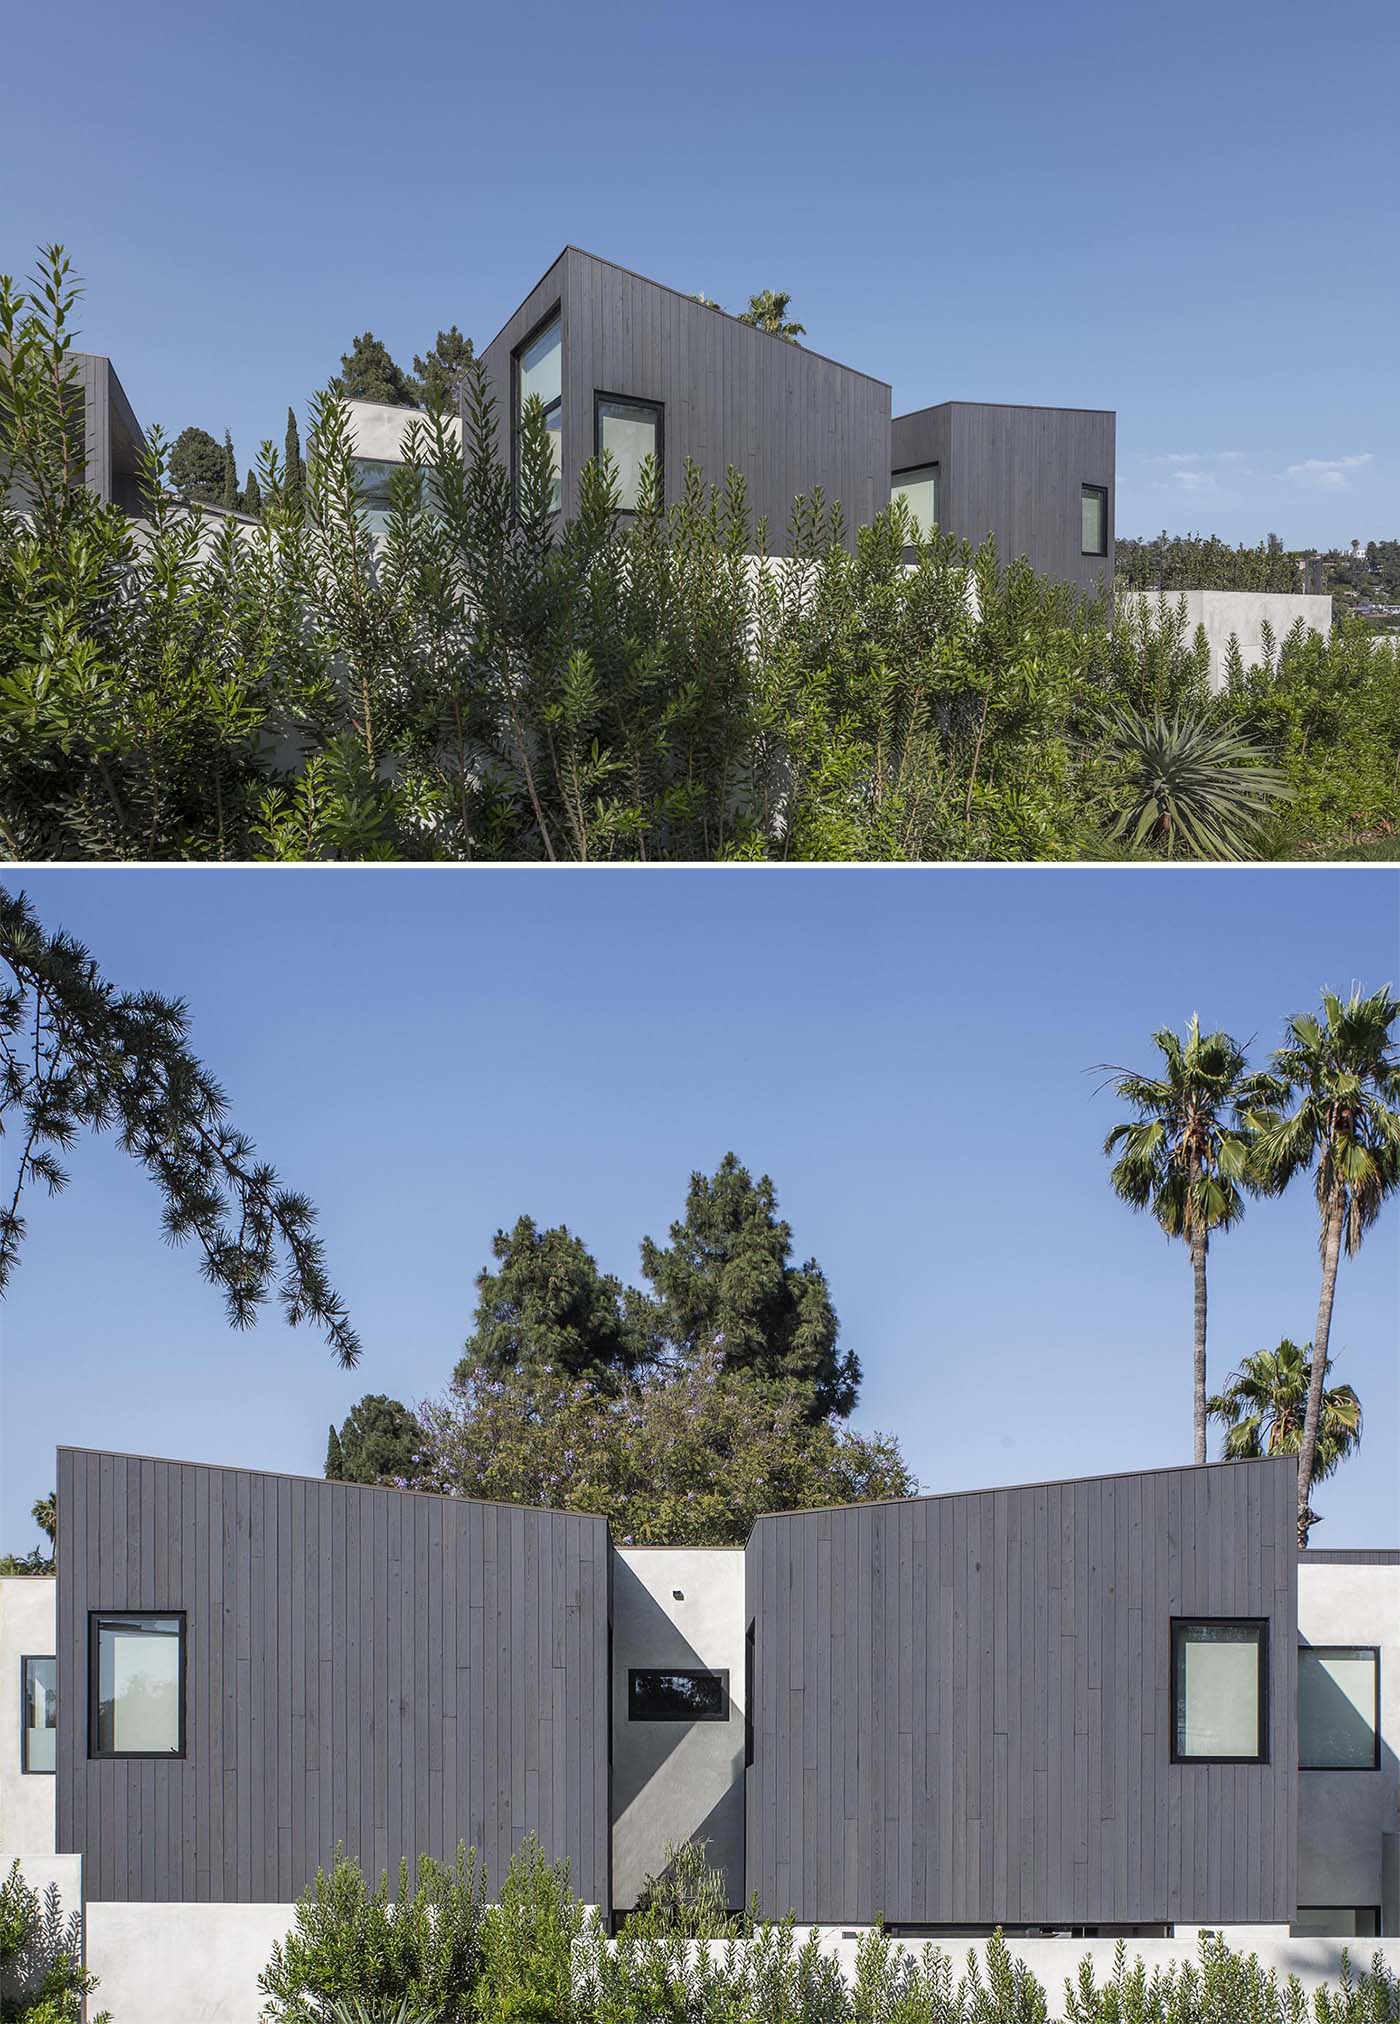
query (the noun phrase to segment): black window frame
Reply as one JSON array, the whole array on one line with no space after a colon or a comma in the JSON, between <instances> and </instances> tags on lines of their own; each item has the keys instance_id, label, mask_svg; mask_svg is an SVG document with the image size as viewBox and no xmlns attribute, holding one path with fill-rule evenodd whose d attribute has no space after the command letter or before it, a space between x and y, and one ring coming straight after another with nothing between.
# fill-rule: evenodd
<instances>
[{"instance_id":1,"label":"black window frame","mask_svg":"<svg viewBox=\"0 0 1400 2024\"><path fill-rule=\"evenodd\" d=\"M1248 1766L1267 1766L1270 1761L1270 1622L1268 1618L1225 1615L1193 1614L1171 1617L1169 1647L1170 1762L1186 1766L1221 1764ZM1258 1753L1246 1756L1182 1753L1179 1749L1178 1687L1179 1659L1183 1633L1195 1627L1226 1626L1255 1631L1259 1658L1258 1685Z\"/></svg>"},{"instance_id":2,"label":"black window frame","mask_svg":"<svg viewBox=\"0 0 1400 2024\"><path fill-rule=\"evenodd\" d=\"M728 1668L673 1666L628 1667L627 1716L629 1723L677 1723L728 1722L731 1711ZM694 1679L716 1679L720 1685L720 1706L713 1712L678 1711L663 1713L634 1713L636 1685L637 1681L656 1675Z\"/></svg>"},{"instance_id":3,"label":"black window frame","mask_svg":"<svg viewBox=\"0 0 1400 2024\"><path fill-rule=\"evenodd\" d=\"M57 1695L56 1653L21 1653L20 1658L21 1679L20 1690L20 1775L45 1776L56 1776L56 1767L33 1767L29 1761L29 1748L30 1726L27 1719L28 1701L28 1670L31 1665L41 1663L55 1666L55 1700Z\"/></svg>"},{"instance_id":4,"label":"black window frame","mask_svg":"<svg viewBox=\"0 0 1400 2024\"><path fill-rule=\"evenodd\" d=\"M600 462L603 454L602 439L602 405L606 403L651 411L656 417L656 462L661 500L665 503L665 431L664 427L665 403L652 398L611 392L594 388L594 459ZM636 508L619 507L620 517L635 518Z\"/></svg>"},{"instance_id":5,"label":"black window frame","mask_svg":"<svg viewBox=\"0 0 1400 2024\"><path fill-rule=\"evenodd\" d=\"M559 326L561 355L561 393L544 408L546 419L559 410L561 423L560 504L554 511L562 515L564 500L564 477L562 451L562 417L563 395L562 359L564 336L562 296L550 310L536 321L511 351L510 473L512 502L518 511L519 495L519 446L521 418L520 371L521 355L551 324L557 322Z\"/></svg>"},{"instance_id":6,"label":"black window frame","mask_svg":"<svg viewBox=\"0 0 1400 2024\"><path fill-rule=\"evenodd\" d=\"M891 505L899 479L932 471L935 475L935 503L937 510L935 525L941 532L943 524L943 487L941 459L935 458L913 466L902 467L891 471L890 478ZM905 544L906 553L912 552L912 544Z\"/></svg>"},{"instance_id":7,"label":"black window frame","mask_svg":"<svg viewBox=\"0 0 1400 2024\"><path fill-rule=\"evenodd\" d=\"M1095 559L1107 559L1109 548L1109 486L1081 481L1081 494L1080 553L1082 557L1091 557ZM1085 548L1083 544L1083 504L1086 496L1091 494L1097 496L1101 504L1101 546L1095 549Z\"/></svg>"},{"instance_id":8,"label":"black window frame","mask_svg":"<svg viewBox=\"0 0 1400 2024\"><path fill-rule=\"evenodd\" d=\"M752 1767L755 1761L756 1735L754 1702L756 1675L756 1617L748 1623L745 1639L745 1750L744 1761L746 1770Z\"/></svg>"},{"instance_id":9,"label":"black window frame","mask_svg":"<svg viewBox=\"0 0 1400 2024\"><path fill-rule=\"evenodd\" d=\"M1376 1771L1381 1767L1381 1647L1356 1644L1332 1644L1324 1645L1300 1644L1298 1648L1299 1662L1299 1693L1298 1726L1299 1770L1351 1773ZM1301 1663L1304 1653L1322 1657L1329 1655L1369 1655L1373 1662L1374 1701L1372 1714L1373 1756L1370 1764L1336 1765L1305 1764L1302 1754ZM1313 1906L1313 1910L1351 1909L1347 1907Z\"/></svg>"},{"instance_id":10,"label":"black window frame","mask_svg":"<svg viewBox=\"0 0 1400 2024\"><path fill-rule=\"evenodd\" d=\"M167 1762L183 1760L187 1753L188 1625L186 1611L181 1608L152 1607L136 1609L90 1609L88 1613L88 1685L87 1738L89 1759L100 1761L144 1761ZM178 1621L178 1748L172 1751L142 1751L103 1749L98 1745L97 1728L100 1691L100 1626L105 1623L158 1618L172 1619Z\"/></svg>"}]
</instances>

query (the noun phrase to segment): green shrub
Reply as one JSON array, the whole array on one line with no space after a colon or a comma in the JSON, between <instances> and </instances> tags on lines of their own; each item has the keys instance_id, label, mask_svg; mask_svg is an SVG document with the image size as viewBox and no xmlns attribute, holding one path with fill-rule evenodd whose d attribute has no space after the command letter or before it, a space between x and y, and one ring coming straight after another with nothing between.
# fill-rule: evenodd
<instances>
[{"instance_id":1,"label":"green shrub","mask_svg":"<svg viewBox=\"0 0 1400 2024\"><path fill-rule=\"evenodd\" d=\"M471 1998L478 1974L485 1881L474 1852L460 1847L451 1867L422 1856L412 1886L406 1862L401 1865L396 1899L389 1899L387 1875L371 1893L356 1863L338 1858L329 1875L319 1870L312 1888L298 1904L292 1931L274 1950L258 1982L266 2000L263 2015L279 2024L320 2024L336 2001L364 2004L375 2019L396 2018L402 2005L414 2016L454 2024L471 2016Z\"/></svg>"},{"instance_id":2,"label":"green shrub","mask_svg":"<svg viewBox=\"0 0 1400 2024\"><path fill-rule=\"evenodd\" d=\"M84 1970L82 1921L80 1912L64 1914L58 1885L52 1883L42 1896L26 1884L17 1859L0 1885L0 2018L7 2024L74 2024L86 2015L86 1998L98 1987L98 1980ZM107 2012L90 2016L88 2024L111 2024Z\"/></svg>"},{"instance_id":3,"label":"green shrub","mask_svg":"<svg viewBox=\"0 0 1400 2024\"><path fill-rule=\"evenodd\" d=\"M475 2015L481 2024L568 2024L575 2014L572 1987L574 1946L585 1928L585 1909L570 1891L568 1863L550 1864L533 1834L523 1842L512 1861L498 1901L487 1910L481 1927L480 1972L475 1994Z\"/></svg>"}]
</instances>

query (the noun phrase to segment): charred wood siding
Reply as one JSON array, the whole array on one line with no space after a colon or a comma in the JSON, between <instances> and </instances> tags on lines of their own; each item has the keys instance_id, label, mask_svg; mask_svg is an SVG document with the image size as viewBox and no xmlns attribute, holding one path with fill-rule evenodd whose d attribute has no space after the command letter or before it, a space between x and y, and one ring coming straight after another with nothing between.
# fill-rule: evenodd
<instances>
[{"instance_id":1,"label":"charred wood siding","mask_svg":"<svg viewBox=\"0 0 1400 2024\"><path fill-rule=\"evenodd\" d=\"M892 426L893 468L904 469L935 462L940 464L940 507L943 530L976 546L993 534L1003 564L1023 555L1040 574L1093 591L1112 588L1115 466L1115 415L1110 411L1027 407L951 402L895 418ZM1080 503L1083 484L1104 487L1108 494L1108 554L1098 558L1080 554Z\"/></svg>"},{"instance_id":2,"label":"charred wood siding","mask_svg":"<svg viewBox=\"0 0 1400 2024\"><path fill-rule=\"evenodd\" d=\"M569 247L482 355L500 427L499 453L507 457L514 398L512 356L522 341L559 305L563 347L563 510L567 517L577 508L579 473L594 451L594 395L601 392L665 405L665 489L668 502L681 497L687 457L699 464L707 481L723 487L730 466L745 476L751 519L766 518L770 551L785 554L793 501L818 489L842 506L848 537L889 503L891 390L887 384L738 322L681 293Z\"/></svg>"},{"instance_id":3,"label":"charred wood siding","mask_svg":"<svg viewBox=\"0 0 1400 2024\"><path fill-rule=\"evenodd\" d=\"M59 1451L58 1670L61 1705L56 1792L59 1848L84 1856L87 1895L94 1900L292 1901L340 1844L372 1877L426 1853L450 1860L460 1841L477 1847L497 1885L521 1839L533 1829L552 1858L568 1858L575 1887L586 1900L608 1907L608 1549L606 1521L321 1481L67 1449ZM92 1761L87 1754L87 1623L90 1609L187 1611L187 1755L181 1760Z\"/></svg>"},{"instance_id":4,"label":"charred wood siding","mask_svg":"<svg viewBox=\"0 0 1400 2024\"><path fill-rule=\"evenodd\" d=\"M793 1911L799 1923L886 1920L929 1925L1288 1921L1296 1909L1296 1471L1288 1459L1059 1483L759 1520L747 1548L748 1617L756 1623L755 1761L747 1781L747 1881L768 1917ZM1170 1622L1174 1615L1267 1617L1270 1625L1269 1761L1262 1765L1171 1763Z\"/></svg>"}]
</instances>

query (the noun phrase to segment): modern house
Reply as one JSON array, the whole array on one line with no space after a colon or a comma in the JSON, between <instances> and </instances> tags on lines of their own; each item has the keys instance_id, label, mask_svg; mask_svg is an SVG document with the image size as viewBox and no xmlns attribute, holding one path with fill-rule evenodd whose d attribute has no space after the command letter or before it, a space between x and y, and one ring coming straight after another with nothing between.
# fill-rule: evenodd
<instances>
[{"instance_id":1,"label":"modern house","mask_svg":"<svg viewBox=\"0 0 1400 2024\"><path fill-rule=\"evenodd\" d=\"M498 416L509 419L508 448L514 472L522 403L535 394L543 404L556 447L557 496L565 517L577 510L579 475L589 458L610 451L617 467L624 509L635 505L638 470L648 454L660 468L667 502L680 497L687 460L721 488L731 468L744 476L752 517L765 520L770 553L787 554L793 501L816 492L841 507L848 540L901 492L924 533L935 524L976 546L993 534L1003 561L1024 554L1038 570L1091 590L1112 587L1115 416L1109 411L993 407L955 402L893 419L889 383L748 325L709 304L570 246L562 253L482 354Z\"/></svg>"},{"instance_id":2,"label":"modern house","mask_svg":"<svg viewBox=\"0 0 1400 2024\"><path fill-rule=\"evenodd\" d=\"M67 354L73 410L73 442L81 451L84 483L103 503L114 503L133 516L140 512L139 483L144 442L142 430L109 357L73 351ZM4 497L6 472L0 465L0 498Z\"/></svg>"},{"instance_id":3,"label":"modern house","mask_svg":"<svg viewBox=\"0 0 1400 2024\"><path fill-rule=\"evenodd\" d=\"M882 1917L897 1935L961 1940L999 1928L1031 1945L1049 1936L1187 1940L1202 1926L1275 1942L1400 1935L1400 1552L1297 1552L1291 1460L1186 1467L759 1518L745 1549L618 1548L601 1518L92 1451L59 1450L57 1579L0 1583L0 1690L12 1713L0 1773L0 1861L17 1854L85 1906L90 1963L116 1988L154 1945L244 1962L250 1987L294 1900L340 1847L372 1874L473 1844L496 1882L531 1832L604 1916L628 1910L673 1843L705 1838L733 1903L847 1935Z\"/></svg>"}]
</instances>

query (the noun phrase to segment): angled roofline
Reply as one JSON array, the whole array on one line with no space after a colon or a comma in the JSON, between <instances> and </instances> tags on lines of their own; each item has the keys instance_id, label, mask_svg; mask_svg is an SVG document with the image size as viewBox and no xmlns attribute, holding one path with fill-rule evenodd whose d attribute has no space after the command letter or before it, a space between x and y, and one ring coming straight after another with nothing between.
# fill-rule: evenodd
<instances>
[{"instance_id":1,"label":"angled roofline","mask_svg":"<svg viewBox=\"0 0 1400 2024\"><path fill-rule=\"evenodd\" d=\"M1033 413L1059 413L1110 416L1116 417L1117 409L1075 406L1053 403L1018 403L983 401L960 399L946 399L892 417L892 422L908 419L934 412L941 408L963 407L968 408L984 408Z\"/></svg>"},{"instance_id":2,"label":"angled roofline","mask_svg":"<svg viewBox=\"0 0 1400 2024\"><path fill-rule=\"evenodd\" d=\"M691 305L721 316L759 337L782 343L791 342L757 326L744 323L741 317L673 286L602 256L572 242L566 242L559 255L546 268L516 310L509 315L490 342L494 345L523 304L557 266L571 253L668 293ZM795 348L807 355L892 391L892 383L799 343Z\"/></svg>"},{"instance_id":3,"label":"angled roofline","mask_svg":"<svg viewBox=\"0 0 1400 2024\"><path fill-rule=\"evenodd\" d=\"M59 1442L55 1453L153 1463L173 1467L188 1467L259 1476L281 1481L310 1483L320 1487L342 1488L370 1493L421 1497L446 1505L470 1505L501 1510L519 1510L543 1515L576 1517L611 1528L605 1514L532 1504L516 1500L459 1496L385 1483L370 1484L234 1463L202 1462L186 1458L153 1455Z\"/></svg>"}]
</instances>

